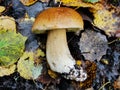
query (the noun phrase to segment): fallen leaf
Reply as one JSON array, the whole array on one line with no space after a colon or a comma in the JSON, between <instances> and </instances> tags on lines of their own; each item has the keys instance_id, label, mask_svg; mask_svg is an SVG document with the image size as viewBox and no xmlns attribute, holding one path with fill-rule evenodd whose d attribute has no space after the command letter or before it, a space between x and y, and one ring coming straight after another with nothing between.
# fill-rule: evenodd
<instances>
[{"instance_id":1,"label":"fallen leaf","mask_svg":"<svg viewBox=\"0 0 120 90\"><path fill-rule=\"evenodd\" d=\"M84 67L87 73L87 79L86 80L82 82L78 82L72 81L73 86L78 90L83 89L83 90L91 87L96 76L97 68L97 66L95 62L92 62L87 60L84 62L85 66L86 67Z\"/></svg>"},{"instance_id":2,"label":"fallen leaf","mask_svg":"<svg viewBox=\"0 0 120 90\"><path fill-rule=\"evenodd\" d=\"M38 50L34 52L24 52L23 56L19 59L17 66L17 70L20 74L20 76L26 79L36 79L40 76L38 75L41 75L42 69L43 67L41 63L40 63L36 63L34 62L36 59L39 60L39 62L40 62L40 59L39 58L40 56L44 56L44 52L40 51L42 50Z\"/></svg>"},{"instance_id":3,"label":"fallen leaf","mask_svg":"<svg viewBox=\"0 0 120 90\"><path fill-rule=\"evenodd\" d=\"M83 0L84 2L95 3L101 0Z\"/></svg>"},{"instance_id":4,"label":"fallen leaf","mask_svg":"<svg viewBox=\"0 0 120 90\"><path fill-rule=\"evenodd\" d=\"M22 56L24 48L24 45L27 38L22 36L20 33L17 33L10 30L0 30L0 66L8 66L13 64L18 61L18 59Z\"/></svg>"},{"instance_id":5,"label":"fallen leaf","mask_svg":"<svg viewBox=\"0 0 120 90\"><path fill-rule=\"evenodd\" d=\"M90 3L86 3L81 0L55 0L55 3L59 2L64 3L62 4L68 6L81 7L88 7L92 8L96 10L103 9L105 7L100 3L96 3L94 4Z\"/></svg>"},{"instance_id":6,"label":"fallen leaf","mask_svg":"<svg viewBox=\"0 0 120 90\"><path fill-rule=\"evenodd\" d=\"M114 83L114 88L116 89L120 89L120 75L119 77Z\"/></svg>"},{"instance_id":7,"label":"fallen leaf","mask_svg":"<svg viewBox=\"0 0 120 90\"><path fill-rule=\"evenodd\" d=\"M33 4L39 0L20 0L24 5L28 6Z\"/></svg>"},{"instance_id":8,"label":"fallen leaf","mask_svg":"<svg viewBox=\"0 0 120 90\"><path fill-rule=\"evenodd\" d=\"M16 31L16 28L15 19L11 17L7 16L0 16L0 29L10 30L15 31Z\"/></svg>"},{"instance_id":9,"label":"fallen leaf","mask_svg":"<svg viewBox=\"0 0 120 90\"><path fill-rule=\"evenodd\" d=\"M2 13L5 9L5 7L4 6L0 6L0 13Z\"/></svg>"},{"instance_id":10,"label":"fallen leaf","mask_svg":"<svg viewBox=\"0 0 120 90\"><path fill-rule=\"evenodd\" d=\"M105 55L108 48L108 44L106 36L101 34L102 33L99 33L89 29L88 31L88 29L84 31L81 35L80 42L78 42L79 48L81 51L81 52L85 58L85 59L93 61L96 60L100 61L99 60L103 57L101 56Z\"/></svg>"},{"instance_id":11,"label":"fallen leaf","mask_svg":"<svg viewBox=\"0 0 120 90\"><path fill-rule=\"evenodd\" d=\"M12 72L13 74L16 68L16 65L14 64L12 65L11 65L8 67L0 66L0 77L12 74Z\"/></svg>"},{"instance_id":12,"label":"fallen leaf","mask_svg":"<svg viewBox=\"0 0 120 90\"><path fill-rule=\"evenodd\" d=\"M94 18L93 22L95 26L96 26L102 30L105 31L106 34L110 36L111 36L111 33L115 33L116 31L120 29L120 16L116 14L114 10L109 11L109 10L104 9L102 10L92 11Z\"/></svg>"}]
</instances>

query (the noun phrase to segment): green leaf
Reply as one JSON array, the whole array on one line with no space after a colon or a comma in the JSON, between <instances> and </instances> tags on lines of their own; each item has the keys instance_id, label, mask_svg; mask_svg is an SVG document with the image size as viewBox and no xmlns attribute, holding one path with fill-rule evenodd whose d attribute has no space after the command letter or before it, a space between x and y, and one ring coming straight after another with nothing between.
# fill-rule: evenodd
<instances>
[{"instance_id":1,"label":"green leaf","mask_svg":"<svg viewBox=\"0 0 120 90\"><path fill-rule=\"evenodd\" d=\"M14 64L16 62L17 62L18 59L22 56L24 48L24 45L27 38L23 36L19 33L14 32L9 30L0 30L0 66L8 66Z\"/></svg>"},{"instance_id":2,"label":"green leaf","mask_svg":"<svg viewBox=\"0 0 120 90\"><path fill-rule=\"evenodd\" d=\"M95 3L99 1L100 0L83 0L84 2Z\"/></svg>"}]
</instances>

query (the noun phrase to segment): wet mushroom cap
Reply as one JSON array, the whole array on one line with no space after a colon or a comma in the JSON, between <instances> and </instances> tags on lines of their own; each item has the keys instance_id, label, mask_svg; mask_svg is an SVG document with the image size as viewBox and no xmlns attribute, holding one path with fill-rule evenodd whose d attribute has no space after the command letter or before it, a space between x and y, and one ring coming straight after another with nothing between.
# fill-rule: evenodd
<instances>
[{"instance_id":1,"label":"wet mushroom cap","mask_svg":"<svg viewBox=\"0 0 120 90\"><path fill-rule=\"evenodd\" d=\"M70 8L64 7L51 7L53 8L49 8L43 11L37 16L32 28L32 32L38 34L43 33L47 30L60 29L67 29L69 32L69 30L72 31L82 30L83 28L83 20L80 14L78 13L74 10Z\"/></svg>"}]
</instances>

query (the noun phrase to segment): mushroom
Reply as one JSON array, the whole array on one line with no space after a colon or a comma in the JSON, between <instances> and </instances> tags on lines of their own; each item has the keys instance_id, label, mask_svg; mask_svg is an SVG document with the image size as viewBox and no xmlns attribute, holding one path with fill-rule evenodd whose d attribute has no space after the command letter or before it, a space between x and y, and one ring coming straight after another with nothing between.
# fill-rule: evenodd
<instances>
[{"instance_id":1,"label":"mushroom","mask_svg":"<svg viewBox=\"0 0 120 90\"><path fill-rule=\"evenodd\" d=\"M46 53L47 61L51 69L52 70L54 71L62 74L63 73L70 75L71 72L76 72L71 74L75 74L78 71L75 68L75 63L76 65L75 59L72 57L67 44L66 33L66 31L73 31L82 30L83 28L83 20L79 13L78 13L74 10L70 8L64 7L51 7L53 8L49 8L40 13L36 18L32 28L32 32L38 34L43 33L47 31L48 31L48 34L46 48ZM76 76L71 76L72 77L76 78ZM69 79L70 77L69 75Z\"/></svg>"}]
</instances>

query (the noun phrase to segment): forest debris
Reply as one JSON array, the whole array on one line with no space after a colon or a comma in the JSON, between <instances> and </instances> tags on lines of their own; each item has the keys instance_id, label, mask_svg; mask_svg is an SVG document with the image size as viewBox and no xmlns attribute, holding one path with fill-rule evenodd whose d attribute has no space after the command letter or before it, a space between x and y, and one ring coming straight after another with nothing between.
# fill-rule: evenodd
<instances>
[{"instance_id":1,"label":"forest debris","mask_svg":"<svg viewBox=\"0 0 120 90\"><path fill-rule=\"evenodd\" d=\"M4 67L0 66L0 77L12 74L12 72L13 74L16 68L16 65L14 64L8 67Z\"/></svg>"},{"instance_id":2,"label":"forest debris","mask_svg":"<svg viewBox=\"0 0 120 90\"><path fill-rule=\"evenodd\" d=\"M91 88L84 89L87 90L94 90L92 86Z\"/></svg>"},{"instance_id":3,"label":"forest debris","mask_svg":"<svg viewBox=\"0 0 120 90\"><path fill-rule=\"evenodd\" d=\"M71 6L78 7L82 7L86 8L87 7L92 8L96 10L103 9L105 7L100 3L93 3L95 4L90 3L86 3L81 0L55 0L56 4L58 2L62 2L64 4L62 5Z\"/></svg>"},{"instance_id":4,"label":"forest debris","mask_svg":"<svg viewBox=\"0 0 120 90\"><path fill-rule=\"evenodd\" d=\"M0 66L8 66L14 64L16 62L17 62L18 59L22 56L24 49L24 45L27 38L22 36L20 33L17 33L10 30L2 30L1 28L0 33Z\"/></svg>"},{"instance_id":5,"label":"forest debris","mask_svg":"<svg viewBox=\"0 0 120 90\"><path fill-rule=\"evenodd\" d=\"M81 34L80 42L78 42L79 48L81 51L81 52L85 58L85 59L93 61L96 60L100 61L98 60L100 60L102 56L106 54L106 51L108 47L107 43L107 39L106 36L105 36L100 33L98 33L92 30L87 30Z\"/></svg>"},{"instance_id":6,"label":"forest debris","mask_svg":"<svg viewBox=\"0 0 120 90\"><path fill-rule=\"evenodd\" d=\"M0 6L0 13L2 13L5 9L5 7L4 6Z\"/></svg>"},{"instance_id":7,"label":"forest debris","mask_svg":"<svg viewBox=\"0 0 120 90\"><path fill-rule=\"evenodd\" d=\"M13 17L5 16L0 16L0 29L10 30L15 31L16 31L16 27L15 20Z\"/></svg>"},{"instance_id":8,"label":"forest debris","mask_svg":"<svg viewBox=\"0 0 120 90\"><path fill-rule=\"evenodd\" d=\"M83 89L83 90L91 87L96 76L97 68L97 66L95 62L92 62L87 60L83 63L85 64L85 69L87 73L87 75L88 75L86 80L82 82L78 82L72 81L74 87L78 89L76 90L82 89Z\"/></svg>"},{"instance_id":9,"label":"forest debris","mask_svg":"<svg viewBox=\"0 0 120 90\"><path fill-rule=\"evenodd\" d=\"M56 79L58 77L57 73L51 70L48 70L48 74L49 74L51 78Z\"/></svg>"},{"instance_id":10,"label":"forest debris","mask_svg":"<svg viewBox=\"0 0 120 90\"><path fill-rule=\"evenodd\" d=\"M48 3L50 1L48 0L19 0L24 4L22 5L29 6L37 2L38 1L40 1L44 3Z\"/></svg>"},{"instance_id":11,"label":"forest debris","mask_svg":"<svg viewBox=\"0 0 120 90\"><path fill-rule=\"evenodd\" d=\"M114 83L114 88L116 89L120 89L120 75L119 77Z\"/></svg>"},{"instance_id":12,"label":"forest debris","mask_svg":"<svg viewBox=\"0 0 120 90\"><path fill-rule=\"evenodd\" d=\"M39 0L42 2L49 2L51 0Z\"/></svg>"},{"instance_id":13,"label":"forest debris","mask_svg":"<svg viewBox=\"0 0 120 90\"><path fill-rule=\"evenodd\" d=\"M101 0L83 0L84 2L91 3L95 3Z\"/></svg>"},{"instance_id":14,"label":"forest debris","mask_svg":"<svg viewBox=\"0 0 120 90\"><path fill-rule=\"evenodd\" d=\"M33 52L25 52L21 58L19 60L17 66L17 70L20 74L20 76L26 79L36 79L40 76L38 75L41 75L43 66L42 65L41 60L39 58L40 56L44 56L44 54L39 48L37 51Z\"/></svg>"},{"instance_id":15,"label":"forest debris","mask_svg":"<svg viewBox=\"0 0 120 90\"><path fill-rule=\"evenodd\" d=\"M20 0L24 5L28 6L33 4L39 0Z\"/></svg>"},{"instance_id":16,"label":"forest debris","mask_svg":"<svg viewBox=\"0 0 120 90\"><path fill-rule=\"evenodd\" d=\"M29 37L33 37L31 36L32 34L31 30L34 20L36 20L32 17L28 18L30 16L25 16L27 17L17 20L18 25L17 23L17 30L24 36ZM27 15L27 14L26 13L26 15Z\"/></svg>"},{"instance_id":17,"label":"forest debris","mask_svg":"<svg viewBox=\"0 0 120 90\"><path fill-rule=\"evenodd\" d=\"M110 36L112 34L110 33L115 33L116 31L120 29L120 17L118 14L117 16L114 10L108 11L110 10L102 9L104 10L92 11L93 12L94 20L93 21L94 25L101 29L101 30L105 31L106 34Z\"/></svg>"}]
</instances>

